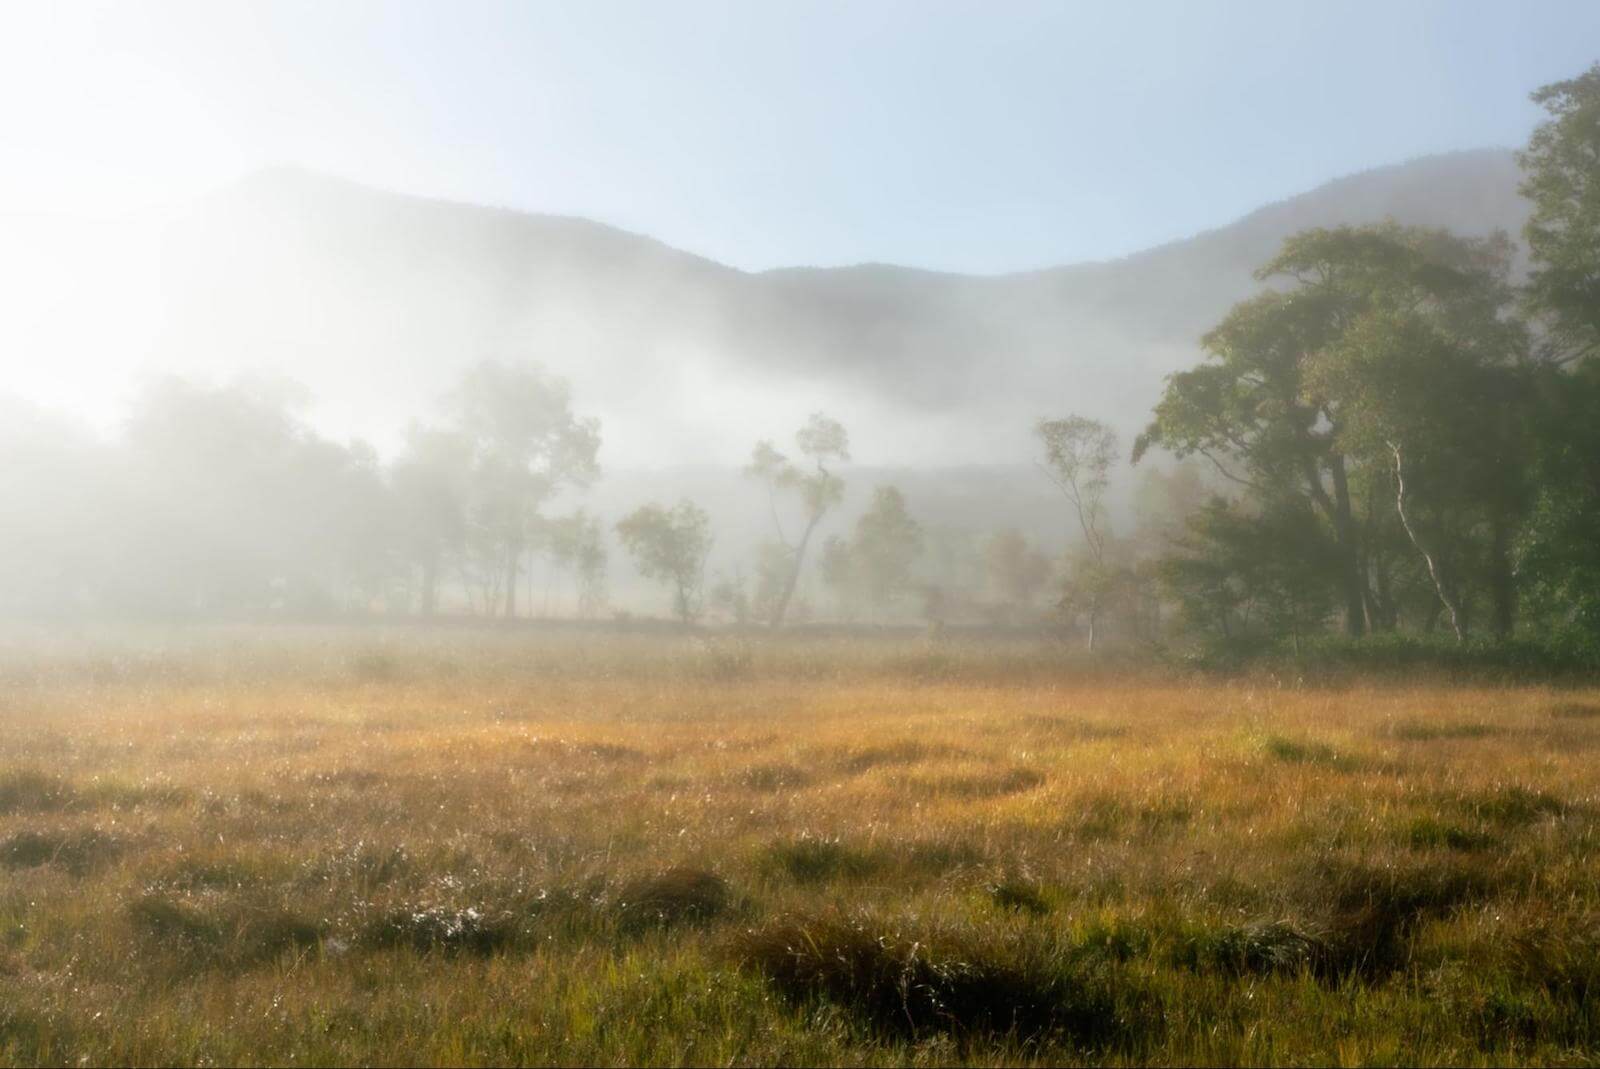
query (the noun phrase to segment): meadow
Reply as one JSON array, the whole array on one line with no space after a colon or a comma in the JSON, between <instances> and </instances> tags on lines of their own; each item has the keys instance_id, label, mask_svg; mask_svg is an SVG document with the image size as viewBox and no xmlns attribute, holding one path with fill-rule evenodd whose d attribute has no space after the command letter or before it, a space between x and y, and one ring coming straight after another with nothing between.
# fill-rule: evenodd
<instances>
[{"instance_id":1,"label":"meadow","mask_svg":"<svg viewBox=\"0 0 1600 1069\"><path fill-rule=\"evenodd\" d=\"M1594 1063L1600 1052L1600 689L1407 678L1216 676L1072 656L1041 641L882 636L690 637L661 632L241 628L6 640L0 659L0 1062L8 1064L1382 1064Z\"/></svg>"}]
</instances>

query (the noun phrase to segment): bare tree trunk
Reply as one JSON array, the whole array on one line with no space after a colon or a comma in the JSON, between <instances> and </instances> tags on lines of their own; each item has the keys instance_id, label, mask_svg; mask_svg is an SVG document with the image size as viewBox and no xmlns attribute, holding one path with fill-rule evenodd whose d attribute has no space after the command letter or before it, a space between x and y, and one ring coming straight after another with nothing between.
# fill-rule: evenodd
<instances>
[{"instance_id":1,"label":"bare tree trunk","mask_svg":"<svg viewBox=\"0 0 1600 1069\"><path fill-rule=\"evenodd\" d=\"M1402 452L1398 444L1390 442L1393 457L1397 488L1396 506L1399 517L1408 537L1423 558L1437 595L1449 614L1453 632L1458 643L1464 642L1464 637L1459 610L1454 598L1448 593L1433 555L1424 547L1408 517L1405 508L1407 491L1404 476Z\"/></svg>"}]
</instances>

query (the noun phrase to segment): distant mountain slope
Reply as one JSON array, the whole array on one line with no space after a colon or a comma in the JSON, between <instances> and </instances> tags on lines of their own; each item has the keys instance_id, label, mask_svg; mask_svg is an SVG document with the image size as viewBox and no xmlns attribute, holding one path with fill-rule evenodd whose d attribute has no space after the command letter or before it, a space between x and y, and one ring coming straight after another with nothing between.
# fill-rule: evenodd
<instances>
[{"instance_id":1,"label":"distant mountain slope","mask_svg":"<svg viewBox=\"0 0 1600 1069\"><path fill-rule=\"evenodd\" d=\"M572 378L580 405L603 416L610 456L625 463L736 459L758 433L782 436L812 407L827 407L853 425L862 459L885 463L1013 462L1025 456L1027 425L1044 413L1070 410L1100 416L1130 431L1144 419L1164 375L1197 359L1196 340L1232 303L1257 288L1249 273L1291 232L1308 226L1396 219L1477 233L1521 227L1524 209L1510 152L1478 151L1428 158L1347 177L1251 214L1233 224L1120 260L985 278L882 265L746 273L595 222L413 198L292 169L263 172L201 201L161 229L159 310L148 338L128 337L129 365L217 373L265 367L302 379L321 400L324 423L389 438L407 417L426 414L462 366L485 357L536 359Z\"/></svg>"}]
</instances>

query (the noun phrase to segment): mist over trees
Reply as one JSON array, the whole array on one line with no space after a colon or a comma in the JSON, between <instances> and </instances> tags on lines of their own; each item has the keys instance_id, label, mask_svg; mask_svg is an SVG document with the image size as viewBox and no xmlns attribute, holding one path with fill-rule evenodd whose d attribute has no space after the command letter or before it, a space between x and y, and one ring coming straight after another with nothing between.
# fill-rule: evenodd
<instances>
[{"instance_id":1,"label":"mist over trees","mask_svg":"<svg viewBox=\"0 0 1600 1069\"><path fill-rule=\"evenodd\" d=\"M1291 235L1256 271L1261 291L1235 304L1199 341L1201 360L1168 378L1129 453L1102 414L1055 415L1034 425L1039 496L1058 498L1054 528L1023 529L975 510L957 526L918 512L920 495L888 480L851 476L866 504L845 506L851 438L842 422L815 412L785 446L759 440L742 475L769 523L764 536L727 538L702 499L598 511L584 495L599 477L603 429L566 381L530 362L484 362L468 368L428 421L413 423L392 457L315 431L305 391L285 382L247 378L220 385L165 377L145 384L114 438L102 438L19 403L0 405L0 612L13 617L136 615L198 618L339 615L508 618L551 615L552 590L581 619L648 609L687 625L883 624L1027 627L1091 649L1188 641L1301 643L1318 635L1396 633L1504 640L1518 634L1600 637L1600 65L1533 95L1548 115L1519 157L1530 211L1520 247L1506 234L1475 238L1396 222L1310 229ZM637 574L666 592L665 602L615 596L613 538Z\"/></svg>"}]
</instances>

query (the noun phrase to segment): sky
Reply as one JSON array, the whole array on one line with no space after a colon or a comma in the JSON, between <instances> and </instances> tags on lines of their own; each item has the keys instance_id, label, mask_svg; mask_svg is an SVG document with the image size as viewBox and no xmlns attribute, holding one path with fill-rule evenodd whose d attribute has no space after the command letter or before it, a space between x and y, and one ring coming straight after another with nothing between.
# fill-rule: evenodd
<instances>
[{"instance_id":1,"label":"sky","mask_svg":"<svg viewBox=\"0 0 1600 1069\"><path fill-rule=\"evenodd\" d=\"M599 219L745 269L880 262L977 273L1115 257L1204 230L1338 176L1441 151L1521 144L1539 116L1526 94L1600 60L1600 2L1264 2L1028 3L868 2L534 2L76 3L11 0L0 8L0 211L108 215L179 203L266 165L300 165L398 191Z\"/></svg>"}]
</instances>

